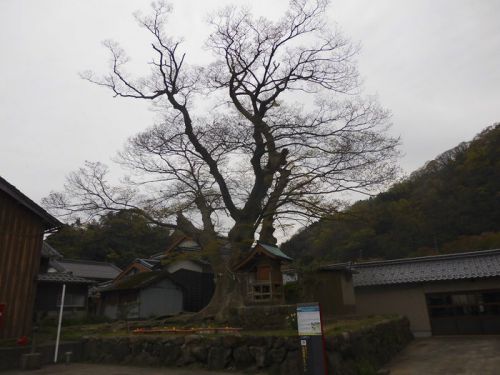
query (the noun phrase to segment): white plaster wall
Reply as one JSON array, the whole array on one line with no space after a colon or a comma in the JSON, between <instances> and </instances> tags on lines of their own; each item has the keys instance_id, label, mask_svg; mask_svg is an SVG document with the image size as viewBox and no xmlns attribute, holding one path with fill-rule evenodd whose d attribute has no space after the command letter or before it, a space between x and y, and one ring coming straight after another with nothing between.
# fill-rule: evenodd
<instances>
[{"instance_id":1,"label":"white plaster wall","mask_svg":"<svg viewBox=\"0 0 500 375\"><path fill-rule=\"evenodd\" d=\"M140 291L139 302L140 300L139 317L145 319L161 316L177 314L183 310L183 294L179 287L174 284L171 280L165 279Z\"/></svg>"},{"instance_id":2,"label":"white plaster wall","mask_svg":"<svg viewBox=\"0 0 500 375\"><path fill-rule=\"evenodd\" d=\"M181 260L183 261L178 261L168 265L166 270L170 273L173 273L181 269L192 270L190 271L198 272L202 272L202 268L198 263L188 260Z\"/></svg>"}]
</instances>

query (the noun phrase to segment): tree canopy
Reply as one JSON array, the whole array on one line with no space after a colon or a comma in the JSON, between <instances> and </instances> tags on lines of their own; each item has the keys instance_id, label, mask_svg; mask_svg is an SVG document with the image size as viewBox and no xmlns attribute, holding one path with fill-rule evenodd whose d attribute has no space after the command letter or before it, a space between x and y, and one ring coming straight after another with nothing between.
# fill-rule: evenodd
<instances>
[{"instance_id":1,"label":"tree canopy","mask_svg":"<svg viewBox=\"0 0 500 375\"><path fill-rule=\"evenodd\" d=\"M201 244L204 250L210 253L210 261L218 277L228 279L217 283L216 297L231 301L229 290L238 291L230 273L231 265L257 240L274 244L276 227L300 220L314 220L338 208L338 193L352 191L366 193L384 186L395 177L398 139L388 135L389 113L372 97L363 97L355 62L357 48L331 26L324 13L329 2L323 0L291 0L285 14L277 21L255 17L247 10L235 7L224 8L212 16L206 47L213 53L213 60L203 66L194 65L180 40L168 28L168 17L172 10L166 2L153 3L151 15L137 17L139 24L149 32L153 57L150 63L151 74L137 78L126 70L128 57L116 42L105 42L111 57L111 71L104 75L87 72L82 75L86 80L108 89L117 97L149 100L162 114L162 121L131 138L119 156L119 162L132 172L122 186L112 186L107 178L107 167L99 163L90 163L70 175L64 192L51 194L45 201L46 206L63 214L97 215L130 207L141 211L148 220L165 226L178 228ZM221 250L220 234L228 235L230 254Z\"/></svg>"},{"instance_id":2,"label":"tree canopy","mask_svg":"<svg viewBox=\"0 0 500 375\"><path fill-rule=\"evenodd\" d=\"M170 230L150 223L141 215L134 211L128 210L117 212L111 212L92 222L83 224L77 221L63 228L56 233L49 236L46 241L68 258L111 262L123 268L135 258L147 258L154 254L165 250L171 242Z\"/></svg>"}]
</instances>

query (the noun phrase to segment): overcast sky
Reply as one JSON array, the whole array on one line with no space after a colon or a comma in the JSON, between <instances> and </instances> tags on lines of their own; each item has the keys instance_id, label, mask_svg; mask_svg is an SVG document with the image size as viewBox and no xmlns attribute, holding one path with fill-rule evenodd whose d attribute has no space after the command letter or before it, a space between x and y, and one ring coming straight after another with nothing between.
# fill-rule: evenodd
<instances>
[{"instance_id":1,"label":"overcast sky","mask_svg":"<svg viewBox=\"0 0 500 375\"><path fill-rule=\"evenodd\" d=\"M149 1L123 0L0 0L0 175L37 202L52 190L61 190L67 173L81 166L85 160L109 162L128 137L149 126L154 116L145 102L114 98L107 90L92 85L80 79L78 73L88 68L105 73L107 66L107 55L101 43L104 39L114 39L120 42L137 65L149 60L147 33L137 27L132 14L137 9L148 10ZM360 42L359 69L364 79L365 93L378 95L380 102L392 111L393 133L402 137L402 168L409 173L442 152L472 137L487 126L500 121L500 0L391 0L342 0L331 2L329 15L353 41ZM184 37L187 43L189 62L201 64L206 55L200 48L207 35L206 13L227 4L247 4L258 13L278 17L287 7L287 0L253 0L249 2L232 0L173 0L174 12L171 28Z\"/></svg>"}]
</instances>

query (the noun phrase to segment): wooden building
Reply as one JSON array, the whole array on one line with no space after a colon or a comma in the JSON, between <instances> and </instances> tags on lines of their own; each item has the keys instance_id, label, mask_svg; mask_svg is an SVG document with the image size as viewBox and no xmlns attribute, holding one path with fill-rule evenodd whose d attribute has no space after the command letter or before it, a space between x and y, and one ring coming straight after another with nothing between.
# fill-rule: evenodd
<instances>
[{"instance_id":1,"label":"wooden building","mask_svg":"<svg viewBox=\"0 0 500 375\"><path fill-rule=\"evenodd\" d=\"M14 338L31 334L37 275L39 270L42 244L44 234L55 230L62 225L59 221L0 176L0 308L3 312L0 318L0 338Z\"/></svg>"},{"instance_id":2,"label":"wooden building","mask_svg":"<svg viewBox=\"0 0 500 375\"><path fill-rule=\"evenodd\" d=\"M140 273L146 272L150 272L154 270L161 270L162 268L161 261L158 259L154 259L136 258L128 265L124 268L121 272L113 281L113 283L117 283L123 279Z\"/></svg>"},{"instance_id":3,"label":"wooden building","mask_svg":"<svg viewBox=\"0 0 500 375\"><path fill-rule=\"evenodd\" d=\"M153 271L149 272L143 272L121 279L120 281L100 290L101 299L100 312L103 315L111 319L145 319L170 315L174 315L183 311L183 293L182 286L176 283L176 282L167 271Z\"/></svg>"},{"instance_id":4,"label":"wooden building","mask_svg":"<svg viewBox=\"0 0 500 375\"><path fill-rule=\"evenodd\" d=\"M234 268L235 271L243 281L243 293L245 296L245 303L250 305L255 304L281 304L285 302L283 286L283 279L282 266L292 261L292 259L282 252L278 247L262 243L258 243L250 253L238 264Z\"/></svg>"},{"instance_id":5,"label":"wooden building","mask_svg":"<svg viewBox=\"0 0 500 375\"><path fill-rule=\"evenodd\" d=\"M54 248L44 241L42 248L42 258L38 278L38 282L35 303L35 312L39 318L49 315L57 316L59 312L63 283L66 287L64 309L64 314L76 317L85 315L93 312L96 308L93 298L89 300L89 293L91 296L95 285L99 283L108 282L112 281L122 270L111 263L86 260L74 260L66 259Z\"/></svg>"},{"instance_id":6,"label":"wooden building","mask_svg":"<svg viewBox=\"0 0 500 375\"><path fill-rule=\"evenodd\" d=\"M66 286L64 305L64 315L74 317L83 317L88 314L89 302L89 289L94 282L91 280L87 279L67 273L44 273L38 275L38 282L35 303L35 311L38 317L42 318L46 316L50 316L57 317L59 313L60 307L63 283Z\"/></svg>"},{"instance_id":7,"label":"wooden building","mask_svg":"<svg viewBox=\"0 0 500 375\"><path fill-rule=\"evenodd\" d=\"M356 312L356 304L355 295L353 287L353 274L348 263L340 266L341 267L330 266L326 269L321 268L313 272L303 273L301 276L301 293L304 302L319 302L321 306L321 311L324 317L328 318L341 315L354 315Z\"/></svg>"},{"instance_id":8,"label":"wooden building","mask_svg":"<svg viewBox=\"0 0 500 375\"><path fill-rule=\"evenodd\" d=\"M348 297L349 305L355 304L356 313L362 315L397 314L406 316L410 323L410 327L415 337L423 337L433 335L467 335L500 334L500 249L487 250L390 260L325 265L320 269L321 273L329 272L335 274L352 275L350 289L347 283L343 283L343 295ZM323 305L332 300L338 300L341 291L338 284L322 280L323 290L318 301Z\"/></svg>"},{"instance_id":9,"label":"wooden building","mask_svg":"<svg viewBox=\"0 0 500 375\"><path fill-rule=\"evenodd\" d=\"M182 299L182 310L188 312L195 312L199 311L209 303L214 292L215 287L213 273L210 264L202 257L200 246L194 241L186 236L180 236L165 250L153 255L149 259L138 258L129 264L113 281L113 285L117 285L142 273L162 271L167 272L173 281L182 287L183 298ZM121 302L115 298L115 303L119 305ZM103 287L98 290L105 290ZM114 314L107 314L110 316Z\"/></svg>"}]
</instances>

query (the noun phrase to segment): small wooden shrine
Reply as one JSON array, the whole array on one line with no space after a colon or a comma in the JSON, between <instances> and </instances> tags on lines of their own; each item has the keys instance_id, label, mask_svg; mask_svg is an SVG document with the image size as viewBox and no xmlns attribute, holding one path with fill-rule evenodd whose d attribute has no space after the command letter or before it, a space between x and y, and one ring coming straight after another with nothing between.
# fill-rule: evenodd
<instances>
[{"instance_id":1,"label":"small wooden shrine","mask_svg":"<svg viewBox=\"0 0 500 375\"><path fill-rule=\"evenodd\" d=\"M245 301L247 305L260 304L280 304L284 303L283 279L282 266L291 262L293 260L282 252L278 247L262 243L257 243L253 250L239 263L234 267L234 271L238 273L244 289Z\"/></svg>"}]
</instances>

